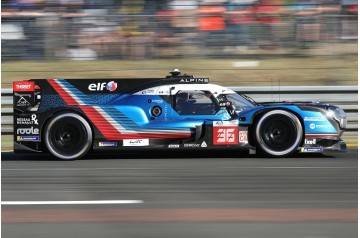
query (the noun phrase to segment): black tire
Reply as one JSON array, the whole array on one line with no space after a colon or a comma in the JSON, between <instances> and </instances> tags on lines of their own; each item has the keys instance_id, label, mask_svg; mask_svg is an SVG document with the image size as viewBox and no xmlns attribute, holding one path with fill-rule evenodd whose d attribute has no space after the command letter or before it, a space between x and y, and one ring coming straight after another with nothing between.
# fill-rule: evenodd
<instances>
[{"instance_id":1,"label":"black tire","mask_svg":"<svg viewBox=\"0 0 360 238\"><path fill-rule=\"evenodd\" d=\"M86 154L92 145L92 131L90 126L88 122L81 116L77 114L69 112L57 115L49 121L45 128L44 140L47 148L49 152L58 158L66 160L72 160L80 158Z\"/></svg>"},{"instance_id":2,"label":"black tire","mask_svg":"<svg viewBox=\"0 0 360 238\"><path fill-rule=\"evenodd\" d=\"M255 136L257 149L262 153L268 156L275 157L285 157L295 153L302 142L303 134L303 128L301 123L299 119L293 114L287 111L281 110L274 110L264 113L259 119L256 125L255 130Z\"/></svg>"}]
</instances>

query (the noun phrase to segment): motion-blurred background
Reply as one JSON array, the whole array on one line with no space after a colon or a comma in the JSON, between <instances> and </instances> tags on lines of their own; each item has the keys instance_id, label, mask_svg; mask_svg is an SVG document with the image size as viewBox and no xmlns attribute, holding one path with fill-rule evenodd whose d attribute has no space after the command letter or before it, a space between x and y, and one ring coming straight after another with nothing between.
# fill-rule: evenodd
<instances>
[{"instance_id":1,"label":"motion-blurred background","mask_svg":"<svg viewBox=\"0 0 360 238\"><path fill-rule=\"evenodd\" d=\"M209 77L215 82L230 86L299 85L357 85L357 64L358 12L357 0L170 0L3 0L1 4L2 8L2 87L10 87L13 80L36 78L84 78L115 77L161 77L174 68L179 68L185 73Z\"/></svg>"},{"instance_id":2,"label":"motion-blurred background","mask_svg":"<svg viewBox=\"0 0 360 238\"><path fill-rule=\"evenodd\" d=\"M213 82L228 86L270 86L276 90L278 86L353 86L355 91L358 84L358 46L358 0L163 0L1 0L2 88L12 88L12 81L34 78L95 78L162 77L176 67L185 73L208 78ZM46 201L140 199L145 203L132 205L76 206L29 206L16 207L2 206L2 235L8 237L77 237L154 237L158 238L179 237L232 237L275 238L282 237L305 238L320 238L357 237L357 151L333 156L305 155L285 160L270 160L243 155L239 157L231 151L205 154L201 151L194 154L117 154L112 157L97 155L96 159L86 159L72 162L54 161L46 155L20 156L12 153L12 135L2 135L2 199L10 201ZM358 110L354 92L350 95L336 91L332 93L336 99L351 98L341 102L347 106L349 121L358 122ZM357 122L344 139L351 148L357 147ZM13 123L11 93L8 100L7 117L2 116L2 122ZM230 214L246 216L242 221ZM139 214L131 219L126 212ZM284 212L294 218L291 222Z\"/></svg>"}]
</instances>

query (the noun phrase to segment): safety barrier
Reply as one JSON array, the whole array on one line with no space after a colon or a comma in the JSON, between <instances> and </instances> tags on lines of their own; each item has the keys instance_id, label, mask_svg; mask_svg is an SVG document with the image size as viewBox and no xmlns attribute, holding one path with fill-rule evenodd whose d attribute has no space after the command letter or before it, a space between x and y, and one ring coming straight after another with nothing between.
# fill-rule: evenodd
<instances>
[{"instance_id":1,"label":"safety barrier","mask_svg":"<svg viewBox=\"0 0 360 238\"><path fill-rule=\"evenodd\" d=\"M239 93L243 93L251 97L256 101L261 102L275 102L291 100L292 101L315 101L324 102L339 106L346 111L348 122L348 128L345 133L348 135L357 136L358 122L358 86L296 86L298 87L290 86L281 86L279 87L276 86L272 87L228 87ZM13 134L13 110L12 106L13 102L12 95L12 89L1 89L1 118L2 134Z\"/></svg>"}]
</instances>

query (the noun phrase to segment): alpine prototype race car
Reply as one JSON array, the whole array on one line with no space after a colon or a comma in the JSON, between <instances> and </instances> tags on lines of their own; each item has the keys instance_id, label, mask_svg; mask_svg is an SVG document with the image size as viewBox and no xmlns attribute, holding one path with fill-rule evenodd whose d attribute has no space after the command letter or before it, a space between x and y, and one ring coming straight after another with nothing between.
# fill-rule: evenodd
<instances>
[{"instance_id":1,"label":"alpine prototype race car","mask_svg":"<svg viewBox=\"0 0 360 238\"><path fill-rule=\"evenodd\" d=\"M48 152L59 158L68 160L80 158L90 151L114 151L147 149L161 149L165 150L190 149L203 150L232 147L236 149L258 152L270 157L285 157L298 152L322 152L326 149L333 150L346 150L346 144L340 139L347 125L346 115L343 110L336 106L315 102L287 102L257 103L249 97L235 92L225 87L209 83L209 79L180 74L179 70L175 70L165 78L117 79L36 79L13 82L14 110L14 151L18 153L31 151Z\"/></svg>"}]
</instances>

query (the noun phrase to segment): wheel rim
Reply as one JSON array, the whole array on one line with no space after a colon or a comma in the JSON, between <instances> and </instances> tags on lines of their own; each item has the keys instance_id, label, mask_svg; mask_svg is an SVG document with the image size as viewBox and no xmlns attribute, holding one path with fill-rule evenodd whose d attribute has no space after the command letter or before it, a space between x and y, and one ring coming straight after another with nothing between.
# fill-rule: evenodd
<instances>
[{"instance_id":1,"label":"wheel rim","mask_svg":"<svg viewBox=\"0 0 360 238\"><path fill-rule=\"evenodd\" d=\"M91 129L89 125L85 119L80 116L76 114L69 113L61 115L53 119L49 124L46 131L46 144L50 152L56 156L62 159L74 159L80 157L85 154L91 145L92 137Z\"/></svg>"},{"instance_id":2,"label":"wheel rim","mask_svg":"<svg viewBox=\"0 0 360 238\"><path fill-rule=\"evenodd\" d=\"M271 155L276 156L283 156L291 153L296 150L298 146L301 141L302 135L302 127L300 122L298 118L294 115L288 112L280 110L275 110L267 113L261 118L257 126L256 131L256 136L260 146L262 150Z\"/></svg>"}]
</instances>

